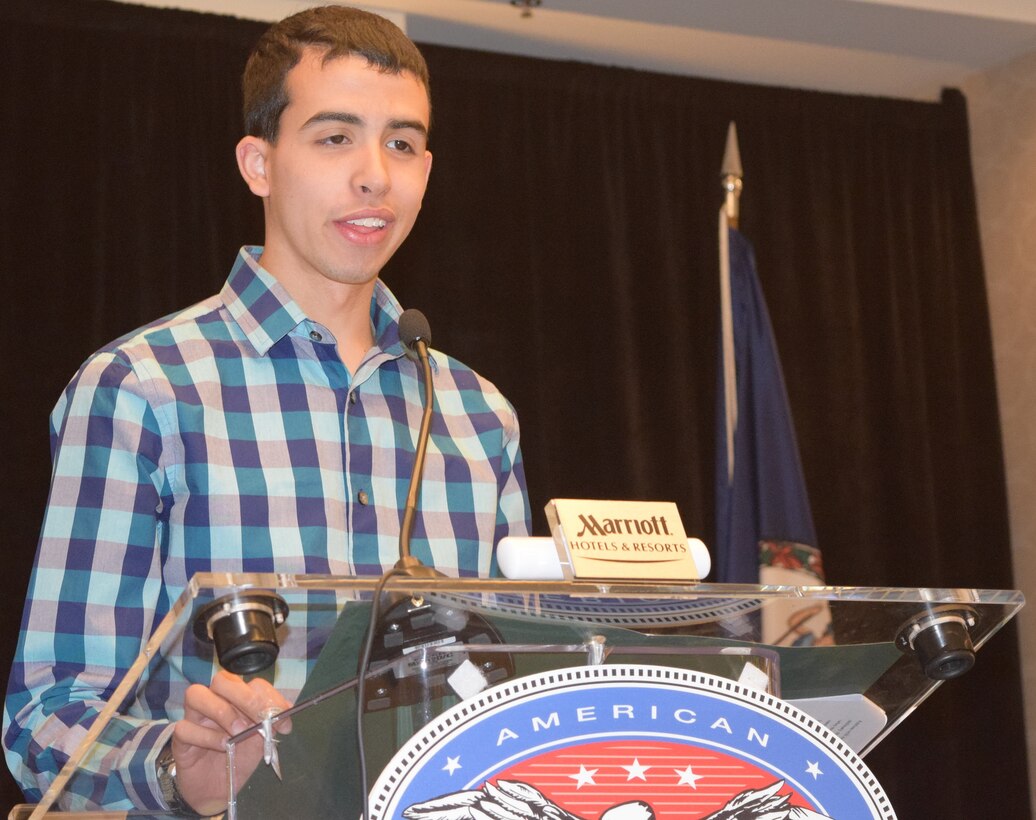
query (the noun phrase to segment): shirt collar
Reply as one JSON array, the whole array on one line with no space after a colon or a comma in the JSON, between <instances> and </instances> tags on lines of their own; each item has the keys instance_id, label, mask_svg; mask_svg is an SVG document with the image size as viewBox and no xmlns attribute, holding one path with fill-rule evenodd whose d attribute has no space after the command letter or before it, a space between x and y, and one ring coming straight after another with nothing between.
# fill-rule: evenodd
<instances>
[{"instance_id":1,"label":"shirt collar","mask_svg":"<svg viewBox=\"0 0 1036 820\"><path fill-rule=\"evenodd\" d=\"M282 285L259 262L263 250L262 246L246 246L241 249L220 295L223 302L258 354L265 356L271 347L304 322L311 321ZM402 312L401 304L379 278L376 282L371 305L371 320L376 346L391 359L402 356L405 352L399 338L398 320Z\"/></svg>"},{"instance_id":2,"label":"shirt collar","mask_svg":"<svg viewBox=\"0 0 1036 820\"><path fill-rule=\"evenodd\" d=\"M371 319L375 345L390 356L395 357L403 355L405 351L399 337L399 327L398 323L402 310L401 305L386 285L379 278L375 283L375 288L371 305Z\"/></svg>"},{"instance_id":3,"label":"shirt collar","mask_svg":"<svg viewBox=\"0 0 1036 820\"><path fill-rule=\"evenodd\" d=\"M281 284L258 263L263 249L257 246L246 246L241 249L221 293L221 298L230 313L259 355L265 356L273 345L306 320L306 316Z\"/></svg>"}]
</instances>

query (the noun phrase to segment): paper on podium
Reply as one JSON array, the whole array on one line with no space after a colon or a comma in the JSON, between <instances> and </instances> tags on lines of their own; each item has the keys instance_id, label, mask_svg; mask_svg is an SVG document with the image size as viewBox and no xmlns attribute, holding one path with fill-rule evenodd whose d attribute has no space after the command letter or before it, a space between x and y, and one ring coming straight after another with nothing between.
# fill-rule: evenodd
<instances>
[{"instance_id":1,"label":"paper on podium","mask_svg":"<svg viewBox=\"0 0 1036 820\"><path fill-rule=\"evenodd\" d=\"M860 753L885 726L887 722L886 714L882 709L862 694L847 694L841 695L790 700L787 702L805 712L832 731L856 752Z\"/></svg>"}]
</instances>

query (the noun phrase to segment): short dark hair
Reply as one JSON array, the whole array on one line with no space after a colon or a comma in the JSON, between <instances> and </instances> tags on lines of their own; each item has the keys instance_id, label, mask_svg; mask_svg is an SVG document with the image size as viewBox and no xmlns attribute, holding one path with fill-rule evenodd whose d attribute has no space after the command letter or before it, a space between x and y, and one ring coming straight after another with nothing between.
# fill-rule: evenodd
<instances>
[{"instance_id":1,"label":"short dark hair","mask_svg":"<svg viewBox=\"0 0 1036 820\"><path fill-rule=\"evenodd\" d=\"M398 74L408 72L421 82L430 96L430 77L425 59L416 46L396 25L381 16L358 9L337 5L327 5L304 10L275 23L262 36L248 59L243 76L243 111L246 134L273 142L277 139L281 114L289 103L285 83L288 73L301 59L305 48L314 47L323 51L323 63L352 54L364 57L369 64L386 73Z\"/></svg>"}]
</instances>

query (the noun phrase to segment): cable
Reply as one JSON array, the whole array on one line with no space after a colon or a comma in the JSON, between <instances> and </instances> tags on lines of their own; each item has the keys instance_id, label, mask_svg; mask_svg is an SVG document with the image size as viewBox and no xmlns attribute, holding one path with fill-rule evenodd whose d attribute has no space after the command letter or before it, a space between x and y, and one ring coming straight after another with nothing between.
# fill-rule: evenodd
<instances>
[{"instance_id":1,"label":"cable","mask_svg":"<svg viewBox=\"0 0 1036 820\"><path fill-rule=\"evenodd\" d=\"M380 602L385 583L391 576L408 574L404 568L392 567L381 576L375 588L358 672L357 697L356 733L362 802L362 811L361 820L369 820L369 799L367 781L367 772L364 743L363 715L366 697L366 684L376 627L380 614Z\"/></svg>"}]
</instances>

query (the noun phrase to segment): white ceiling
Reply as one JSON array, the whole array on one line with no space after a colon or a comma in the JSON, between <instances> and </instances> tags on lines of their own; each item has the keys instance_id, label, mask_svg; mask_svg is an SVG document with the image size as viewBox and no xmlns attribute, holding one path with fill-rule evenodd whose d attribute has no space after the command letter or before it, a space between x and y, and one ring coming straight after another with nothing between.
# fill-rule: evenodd
<instances>
[{"instance_id":1,"label":"white ceiling","mask_svg":"<svg viewBox=\"0 0 1036 820\"><path fill-rule=\"evenodd\" d=\"M546 0L526 18L509 0L363 0L356 4L388 12L419 42L589 62L764 84L928 100L937 98L942 87L960 85L966 77L1036 50L1036 0ZM271 21L315 3L302 0L131 0L139 4L187 8Z\"/></svg>"}]
</instances>

